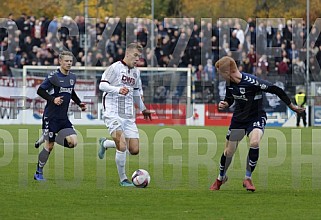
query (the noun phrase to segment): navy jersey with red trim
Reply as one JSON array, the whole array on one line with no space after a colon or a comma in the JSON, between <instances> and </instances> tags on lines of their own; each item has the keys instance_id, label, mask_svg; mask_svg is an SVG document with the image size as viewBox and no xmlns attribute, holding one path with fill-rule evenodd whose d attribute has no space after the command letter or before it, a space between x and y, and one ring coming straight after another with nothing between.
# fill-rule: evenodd
<instances>
[{"instance_id":1,"label":"navy jersey with red trim","mask_svg":"<svg viewBox=\"0 0 321 220\"><path fill-rule=\"evenodd\" d=\"M230 81L229 86L227 82L225 101L228 101L230 104L234 102L235 108L233 115L233 120L243 122L251 121L252 119L257 117L265 113L263 106L263 93L261 92L266 92L273 84L267 81L260 79L253 75L245 73L241 73L242 75L242 80L237 84Z\"/></svg>"},{"instance_id":2,"label":"navy jersey with red trim","mask_svg":"<svg viewBox=\"0 0 321 220\"><path fill-rule=\"evenodd\" d=\"M49 74L40 86L42 88L46 90L52 96L56 97L63 96L63 102L61 105L57 105L52 102L47 102L44 112L44 116L49 118L50 119L68 119L68 110L72 92L74 88L76 81L76 75L72 73L71 74L70 70L68 75L63 74L59 69L57 69Z\"/></svg>"}]
</instances>

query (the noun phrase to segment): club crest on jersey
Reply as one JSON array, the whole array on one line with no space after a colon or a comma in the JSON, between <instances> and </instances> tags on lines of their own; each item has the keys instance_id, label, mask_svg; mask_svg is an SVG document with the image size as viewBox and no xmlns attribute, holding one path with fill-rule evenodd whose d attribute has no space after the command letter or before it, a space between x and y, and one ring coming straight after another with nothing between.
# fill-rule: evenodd
<instances>
[{"instance_id":1,"label":"club crest on jersey","mask_svg":"<svg viewBox=\"0 0 321 220\"><path fill-rule=\"evenodd\" d=\"M129 76L123 75L122 78L122 83L124 83L124 84L133 86L135 83L135 78L133 78Z\"/></svg>"},{"instance_id":2,"label":"club crest on jersey","mask_svg":"<svg viewBox=\"0 0 321 220\"><path fill-rule=\"evenodd\" d=\"M137 78L137 74L134 70L133 74L134 78Z\"/></svg>"},{"instance_id":3,"label":"club crest on jersey","mask_svg":"<svg viewBox=\"0 0 321 220\"><path fill-rule=\"evenodd\" d=\"M70 79L70 85L74 85L74 80L72 79Z\"/></svg>"},{"instance_id":4,"label":"club crest on jersey","mask_svg":"<svg viewBox=\"0 0 321 220\"><path fill-rule=\"evenodd\" d=\"M267 89L267 85L263 84L260 85L260 86L262 90L263 90Z\"/></svg>"},{"instance_id":5,"label":"club crest on jersey","mask_svg":"<svg viewBox=\"0 0 321 220\"><path fill-rule=\"evenodd\" d=\"M241 94L245 94L245 88L239 88Z\"/></svg>"}]
</instances>

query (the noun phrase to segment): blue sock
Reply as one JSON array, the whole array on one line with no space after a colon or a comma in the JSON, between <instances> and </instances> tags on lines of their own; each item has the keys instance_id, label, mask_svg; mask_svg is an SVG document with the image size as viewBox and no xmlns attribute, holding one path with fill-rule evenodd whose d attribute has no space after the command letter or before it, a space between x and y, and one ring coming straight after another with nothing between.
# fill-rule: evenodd
<instances>
[{"instance_id":1,"label":"blue sock","mask_svg":"<svg viewBox=\"0 0 321 220\"><path fill-rule=\"evenodd\" d=\"M251 177L252 173L251 171L246 170L246 175L244 176L248 177Z\"/></svg>"},{"instance_id":2,"label":"blue sock","mask_svg":"<svg viewBox=\"0 0 321 220\"><path fill-rule=\"evenodd\" d=\"M37 165L37 169L36 172L39 173L43 173L43 167L39 167L39 165Z\"/></svg>"}]
</instances>

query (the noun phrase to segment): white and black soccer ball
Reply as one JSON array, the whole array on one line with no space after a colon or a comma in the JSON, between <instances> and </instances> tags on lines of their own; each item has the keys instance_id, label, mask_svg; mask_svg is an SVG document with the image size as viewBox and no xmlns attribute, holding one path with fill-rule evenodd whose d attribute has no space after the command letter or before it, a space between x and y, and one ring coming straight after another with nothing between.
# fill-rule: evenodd
<instances>
[{"instance_id":1,"label":"white and black soccer ball","mask_svg":"<svg viewBox=\"0 0 321 220\"><path fill-rule=\"evenodd\" d=\"M132 175L132 182L135 186L140 188L144 188L148 186L150 182L150 177L149 173L145 170L143 169L137 169Z\"/></svg>"}]
</instances>

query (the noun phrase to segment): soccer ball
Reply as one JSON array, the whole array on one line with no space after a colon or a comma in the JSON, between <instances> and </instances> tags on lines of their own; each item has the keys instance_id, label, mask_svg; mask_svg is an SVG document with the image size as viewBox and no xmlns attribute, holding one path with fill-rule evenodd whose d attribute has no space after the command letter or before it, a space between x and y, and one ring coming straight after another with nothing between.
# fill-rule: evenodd
<instances>
[{"instance_id":1,"label":"soccer ball","mask_svg":"<svg viewBox=\"0 0 321 220\"><path fill-rule=\"evenodd\" d=\"M146 170L142 169L139 169L135 171L132 176L132 182L135 186L140 188L144 188L148 186L150 182L150 176L148 172Z\"/></svg>"}]
</instances>

